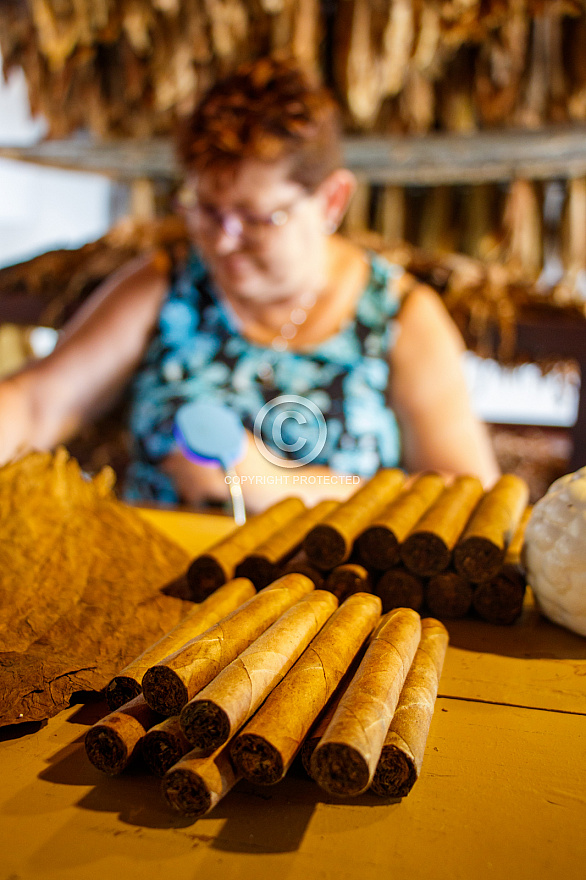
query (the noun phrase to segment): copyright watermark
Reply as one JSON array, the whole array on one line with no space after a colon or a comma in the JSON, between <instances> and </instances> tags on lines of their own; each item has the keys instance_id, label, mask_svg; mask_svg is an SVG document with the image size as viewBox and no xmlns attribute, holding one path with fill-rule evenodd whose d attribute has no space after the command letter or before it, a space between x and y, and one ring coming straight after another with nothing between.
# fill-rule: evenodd
<instances>
[{"instance_id":1,"label":"copyright watermark","mask_svg":"<svg viewBox=\"0 0 586 880\"><path fill-rule=\"evenodd\" d=\"M327 429L324 417L318 406L311 401L296 395L282 395L263 405L256 418L253 429L256 446L265 459L281 467L297 468L314 461L324 448L327 437ZM286 456L294 454L295 458L282 457L272 449L275 448Z\"/></svg>"},{"instance_id":2,"label":"copyright watermark","mask_svg":"<svg viewBox=\"0 0 586 880\"><path fill-rule=\"evenodd\" d=\"M226 474L223 481L228 485L288 485L290 482L294 485L333 485L337 484L350 485L358 485L361 481L361 477L356 475L330 474L332 475L307 475L303 474L288 476L290 475L248 475Z\"/></svg>"}]
</instances>

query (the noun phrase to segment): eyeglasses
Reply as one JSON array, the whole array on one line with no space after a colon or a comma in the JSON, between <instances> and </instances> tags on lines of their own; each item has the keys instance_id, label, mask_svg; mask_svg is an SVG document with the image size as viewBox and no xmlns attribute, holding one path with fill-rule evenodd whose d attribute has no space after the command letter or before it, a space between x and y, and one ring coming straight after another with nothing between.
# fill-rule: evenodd
<instances>
[{"instance_id":1,"label":"eyeglasses","mask_svg":"<svg viewBox=\"0 0 586 880\"><path fill-rule=\"evenodd\" d=\"M268 215L259 215L243 210L222 211L212 204L200 201L192 189L185 189L178 194L178 205L196 223L203 234L213 233L220 229L228 236L235 239L243 239L249 242L257 243L265 239L275 230L286 225L296 207L305 199L310 197L312 193L304 193L289 205L276 209Z\"/></svg>"}]
</instances>

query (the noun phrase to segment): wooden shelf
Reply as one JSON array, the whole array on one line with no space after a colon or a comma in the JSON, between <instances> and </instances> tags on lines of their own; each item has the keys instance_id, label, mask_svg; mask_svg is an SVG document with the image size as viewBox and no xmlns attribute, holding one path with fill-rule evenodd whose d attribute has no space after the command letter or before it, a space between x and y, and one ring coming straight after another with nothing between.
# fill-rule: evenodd
<instances>
[{"instance_id":1,"label":"wooden shelf","mask_svg":"<svg viewBox=\"0 0 586 880\"><path fill-rule=\"evenodd\" d=\"M537 180L586 176L586 124L535 131L488 131L466 135L438 133L419 137L384 137L368 135L344 138L344 150L347 164L361 180L373 183L406 186L423 186L507 181L519 177ZM46 141L30 147L0 147L0 157L56 167L103 174L125 182L141 178L176 180L181 176L170 139L158 138L142 141L135 140L96 142L87 137L79 136L63 141Z\"/></svg>"}]
</instances>

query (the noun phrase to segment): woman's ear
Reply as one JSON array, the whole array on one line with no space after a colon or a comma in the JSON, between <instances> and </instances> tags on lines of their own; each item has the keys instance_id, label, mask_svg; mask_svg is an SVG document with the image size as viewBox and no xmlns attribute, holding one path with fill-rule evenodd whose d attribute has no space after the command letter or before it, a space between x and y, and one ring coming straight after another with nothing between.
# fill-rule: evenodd
<instances>
[{"instance_id":1,"label":"woman's ear","mask_svg":"<svg viewBox=\"0 0 586 880\"><path fill-rule=\"evenodd\" d=\"M324 200L324 229L327 234L332 234L339 226L345 214L352 196L356 188L357 182L353 173L347 169L340 168L331 173L323 182L319 188Z\"/></svg>"}]
</instances>

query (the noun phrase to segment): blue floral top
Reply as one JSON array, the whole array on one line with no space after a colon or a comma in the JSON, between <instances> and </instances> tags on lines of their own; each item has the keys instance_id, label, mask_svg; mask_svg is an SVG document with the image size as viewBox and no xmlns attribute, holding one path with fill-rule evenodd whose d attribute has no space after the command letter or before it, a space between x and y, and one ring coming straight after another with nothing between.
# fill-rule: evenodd
<instances>
[{"instance_id":1,"label":"blue floral top","mask_svg":"<svg viewBox=\"0 0 586 880\"><path fill-rule=\"evenodd\" d=\"M131 387L130 427L134 440L133 459L128 469L123 493L127 498L173 502L180 500L171 479L156 467L175 447L173 424L179 406L197 400L214 400L233 408L246 428L262 436L262 442L277 455L300 459L310 440L319 452L311 456L311 464L326 464L335 472L370 476L380 468L397 466L401 457L398 424L386 401L389 374L388 351L392 347L399 301L395 281L404 270L371 253L369 280L359 300L354 320L333 336L308 351L280 351L248 341L240 333L232 314L215 294L209 274L196 252L192 252L185 264L174 274L168 296L161 310L157 329ZM300 414L280 420L282 440L275 436L275 413L270 401L287 394L289 416L293 399L301 405ZM316 446L318 428L310 416L316 410L326 423ZM259 428L257 416L262 410L269 413ZM303 442L299 442L298 430L306 431Z\"/></svg>"}]
</instances>

